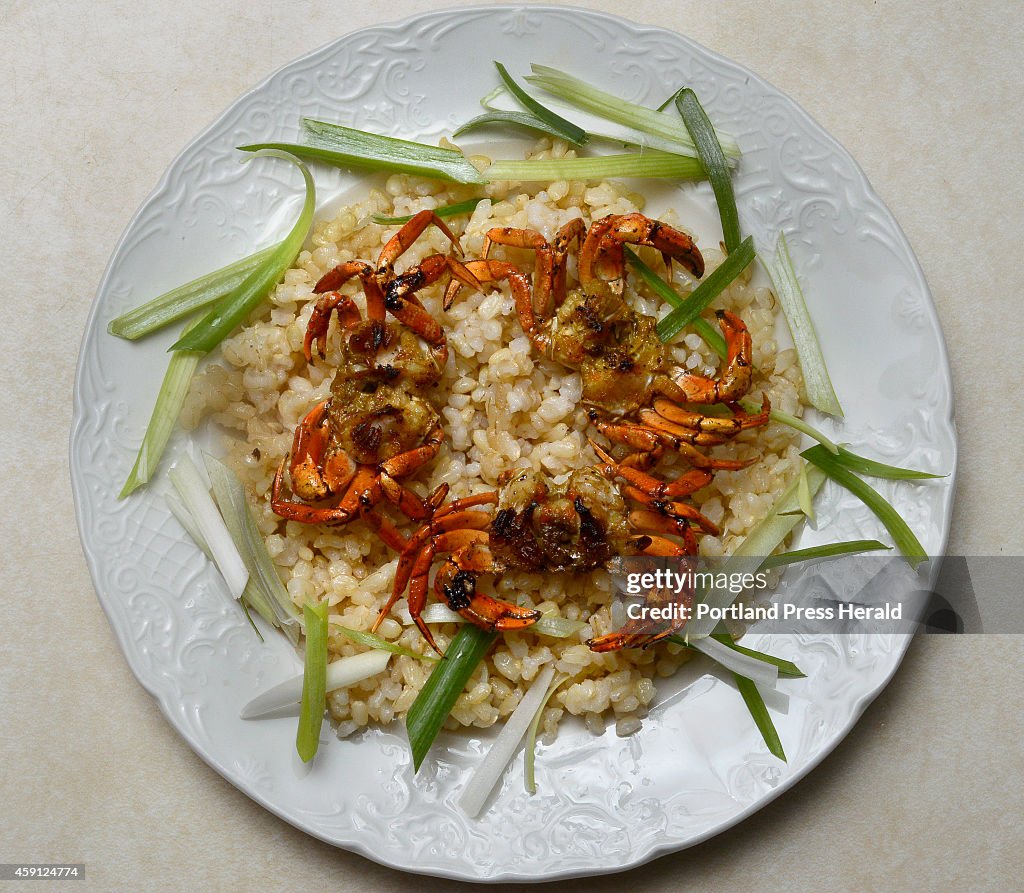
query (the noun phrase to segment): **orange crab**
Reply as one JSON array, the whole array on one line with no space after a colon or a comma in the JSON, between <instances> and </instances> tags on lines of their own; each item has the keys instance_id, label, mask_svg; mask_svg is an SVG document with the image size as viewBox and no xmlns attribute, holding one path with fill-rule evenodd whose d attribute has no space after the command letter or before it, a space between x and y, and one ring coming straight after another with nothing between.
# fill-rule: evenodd
<instances>
[{"instance_id":1,"label":"orange crab","mask_svg":"<svg viewBox=\"0 0 1024 893\"><path fill-rule=\"evenodd\" d=\"M727 345L726 365L720 378L712 379L678 368L655 331L656 320L631 309L623 298L625 283L624 244L646 245L660 250L667 262L677 260L698 279L704 273L704 260L689 235L637 213L602 217L587 230L577 217L561 228L550 245L541 234L526 229L494 228L486 234L482 259L466 262L466 270L481 282L509 281L522 329L542 355L582 373L582 400L591 407L590 420L610 439L638 450L629 462L648 466L668 448L681 452L695 467L736 469L748 463L709 458L696 447L721 443L745 428L766 424L771 409L766 397L759 412L746 414L737 403L751 387L752 345L746 326L739 317L726 311L717 314ZM533 249L537 256L534 290L527 275L508 262L488 259L494 244ZM572 243L579 243L578 289L566 290L566 262ZM727 404L733 417L712 417L685 408L685 404ZM453 278L445 293L445 308L450 307L465 281Z\"/></svg>"},{"instance_id":2,"label":"orange crab","mask_svg":"<svg viewBox=\"0 0 1024 893\"><path fill-rule=\"evenodd\" d=\"M323 358L331 315L336 313L343 333L341 365L332 383L330 398L314 407L296 428L290 455L284 458L274 478L271 505L279 516L304 523L342 524L364 516L396 550L404 547L405 539L388 520L371 510L386 498L411 519L422 520L428 515L423 500L399 482L438 455L444 436L436 409L420 392L440 378L449 354L444 330L421 305L415 293L448 272L468 286L480 287L477 279L455 258L435 253L398 276L393 265L430 224L441 229L461 255L458 239L431 210L416 214L383 248L375 269L362 260L342 263L320 279L313 291L323 295L316 303L307 328L304 345L306 360L312 362L314 344ZM336 290L353 277L360 278L366 298L366 320L354 302ZM292 492L299 501L282 496L285 467L290 475ZM336 506L310 505L340 496ZM389 312L401 325L386 321Z\"/></svg>"}]
</instances>

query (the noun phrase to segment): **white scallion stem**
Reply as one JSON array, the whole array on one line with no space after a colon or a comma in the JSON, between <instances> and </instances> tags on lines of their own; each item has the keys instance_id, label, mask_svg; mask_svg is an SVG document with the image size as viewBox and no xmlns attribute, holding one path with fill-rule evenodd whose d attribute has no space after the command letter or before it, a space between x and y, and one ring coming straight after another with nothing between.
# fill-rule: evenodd
<instances>
[{"instance_id":1,"label":"white scallion stem","mask_svg":"<svg viewBox=\"0 0 1024 893\"><path fill-rule=\"evenodd\" d=\"M760 686L773 689L778 679L778 668L770 663L758 660L735 650L710 637L691 640L690 645L727 669L750 679Z\"/></svg>"},{"instance_id":2,"label":"white scallion stem","mask_svg":"<svg viewBox=\"0 0 1024 893\"><path fill-rule=\"evenodd\" d=\"M488 797L500 778L519 745L548 689L554 674L554 667L549 665L540 672L496 739L482 762L477 768L459 799L459 804L469 817L476 817L481 811Z\"/></svg>"},{"instance_id":3,"label":"white scallion stem","mask_svg":"<svg viewBox=\"0 0 1024 893\"><path fill-rule=\"evenodd\" d=\"M192 517L233 597L237 599L241 597L249 577L249 573L214 502L195 465L187 455L182 454L170 472L169 476L185 507Z\"/></svg>"},{"instance_id":4,"label":"white scallion stem","mask_svg":"<svg viewBox=\"0 0 1024 893\"><path fill-rule=\"evenodd\" d=\"M327 665L327 692L347 687L378 674L385 669L391 657L390 652L374 650L337 660ZM291 707L297 711L301 700L304 673L299 673L262 693L245 705L240 712L241 719L253 719Z\"/></svg>"}]
</instances>

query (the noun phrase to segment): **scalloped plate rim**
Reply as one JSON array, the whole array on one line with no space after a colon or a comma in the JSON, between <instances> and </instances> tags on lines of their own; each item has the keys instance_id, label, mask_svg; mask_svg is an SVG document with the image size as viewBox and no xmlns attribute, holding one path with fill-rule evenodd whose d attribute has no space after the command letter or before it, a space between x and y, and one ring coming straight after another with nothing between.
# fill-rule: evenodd
<instances>
[{"instance_id":1,"label":"scalloped plate rim","mask_svg":"<svg viewBox=\"0 0 1024 893\"><path fill-rule=\"evenodd\" d=\"M83 385L86 346L95 335L101 295L105 294L127 241L150 204L168 185L177 167L240 105L263 89L286 69L332 51L339 44L376 30L395 30L432 19L443 19L455 13L498 13L520 11L537 14L573 12L639 31L668 33L686 43L696 53L743 72L747 77L785 100L839 154L851 163L865 192L876 201L886 215L925 296L923 307L938 337L940 376L951 383L949 356L934 300L919 262L899 222L874 189L857 160L798 103L755 72L677 32L600 11L571 6L503 4L491 6L448 7L372 25L342 35L277 68L230 103L177 154L125 226L102 275L86 321L75 371L72 423L70 428L71 478L76 520L84 553L97 598L135 680L155 699L166 719L209 767L267 810L297 828L329 844L355 852L375 862L410 873L487 883L557 880L627 871L660 857L699 844L736 825L778 797L813 770L839 745L875 698L888 685L901 664L912 637L902 635L883 681L854 702L849 720L815 756L745 808L682 843L673 841L651 847L626 864L589 870L550 871L540 875L509 872L482 877L437 867L420 870L417 866L388 861L355 839L341 842L290 815L233 770L219 761L197 740L188 727L178 724L166 699L155 689L127 646L128 630L116 621L106 601L100 595L99 560L85 540L85 484L75 470L74 449L85 425ZM942 555L948 541L957 474L958 445L956 435L954 396L951 387L947 395L949 410L944 420L952 432L950 472L942 506ZM938 575L941 559L932 560L930 579Z\"/></svg>"}]
</instances>

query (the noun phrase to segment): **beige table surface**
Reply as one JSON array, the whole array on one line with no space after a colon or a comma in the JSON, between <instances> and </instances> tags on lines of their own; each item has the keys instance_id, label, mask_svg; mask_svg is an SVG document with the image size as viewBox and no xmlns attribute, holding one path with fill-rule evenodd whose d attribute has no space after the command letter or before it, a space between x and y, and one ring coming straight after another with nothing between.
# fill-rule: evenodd
<instances>
[{"instance_id":1,"label":"beige table surface","mask_svg":"<svg viewBox=\"0 0 1024 893\"><path fill-rule=\"evenodd\" d=\"M242 92L290 60L352 29L430 9L426 0L393 4L224 0L219 3L4 0L0 17L0 292L9 317L2 329L3 609L0 861L85 861L90 889L440 889L449 883L403 875L313 840L270 815L215 774L180 740L129 672L95 598L78 543L66 470L74 363L86 316L105 263L128 219L181 148ZM582 4L673 28L745 64L796 99L853 153L905 229L931 283L949 346L956 390L962 461L949 550L961 554L1024 554L1024 496L1018 464L1023 436L1020 365L1022 297L1019 255L1022 249L1021 81L1022 5L1014 2L696 2L595 2ZM1020 890L1023 687L1021 637L918 638L896 677L834 754L794 789L725 836L618 877L564 884L591 889L696 890Z\"/></svg>"}]
</instances>

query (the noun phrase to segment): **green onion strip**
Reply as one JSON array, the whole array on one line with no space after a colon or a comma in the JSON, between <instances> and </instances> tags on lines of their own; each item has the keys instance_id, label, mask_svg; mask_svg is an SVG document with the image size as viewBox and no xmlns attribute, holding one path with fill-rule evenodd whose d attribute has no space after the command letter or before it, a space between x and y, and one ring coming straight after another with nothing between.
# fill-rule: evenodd
<instances>
[{"instance_id":1,"label":"green onion strip","mask_svg":"<svg viewBox=\"0 0 1024 893\"><path fill-rule=\"evenodd\" d=\"M304 608L305 634L305 659L300 714L296 742L297 753L304 762L312 760L318 749L320 732L326 708L326 698L328 643L328 604L325 602L317 606L306 604Z\"/></svg>"},{"instance_id":2,"label":"green onion strip","mask_svg":"<svg viewBox=\"0 0 1024 893\"><path fill-rule=\"evenodd\" d=\"M730 253L723 263L704 279L683 303L658 322L656 329L659 339L664 343L671 341L685 326L691 324L725 288L729 286L752 261L755 256L753 238L748 236L734 252Z\"/></svg>"},{"instance_id":3,"label":"green onion strip","mask_svg":"<svg viewBox=\"0 0 1024 893\"><path fill-rule=\"evenodd\" d=\"M280 247L280 243L258 251L231 264L175 288L117 317L108 324L108 333L129 340L136 340L213 303L223 298L235 289Z\"/></svg>"},{"instance_id":4,"label":"green onion strip","mask_svg":"<svg viewBox=\"0 0 1024 893\"><path fill-rule=\"evenodd\" d=\"M928 557L922 545L910 528L894 507L875 490L846 467L834 456L821 446L815 446L801 453L802 456L819 468L826 474L865 503L886 527L900 551L914 568Z\"/></svg>"},{"instance_id":5,"label":"green onion strip","mask_svg":"<svg viewBox=\"0 0 1024 893\"><path fill-rule=\"evenodd\" d=\"M186 350L205 354L215 347L239 325L259 305L292 265L308 235L312 222L316 203L315 188L311 174L305 164L289 153L273 149L256 151L256 157L274 157L292 162L300 168L305 184L305 199L298 218L292 229L269 257L243 281L236 290L216 304L213 308L199 323L172 346L172 350Z\"/></svg>"},{"instance_id":6,"label":"green onion strip","mask_svg":"<svg viewBox=\"0 0 1024 893\"><path fill-rule=\"evenodd\" d=\"M739 223L729 164L710 120L692 90L684 88L676 98L675 104L693 141L711 184L716 198L722 225L725 245L728 253L732 253L740 245L741 237Z\"/></svg>"},{"instance_id":7,"label":"green onion strip","mask_svg":"<svg viewBox=\"0 0 1024 893\"><path fill-rule=\"evenodd\" d=\"M466 623L459 630L448 647L444 659L437 664L407 713L406 722L415 771L417 771L468 680L497 637L496 633L486 631L472 624Z\"/></svg>"},{"instance_id":8,"label":"green onion strip","mask_svg":"<svg viewBox=\"0 0 1024 893\"><path fill-rule=\"evenodd\" d=\"M520 103L525 109L557 133L560 137L577 146L582 146L588 139L586 131L547 108L523 90L509 74L502 64L495 61L495 65L506 88Z\"/></svg>"}]
</instances>

